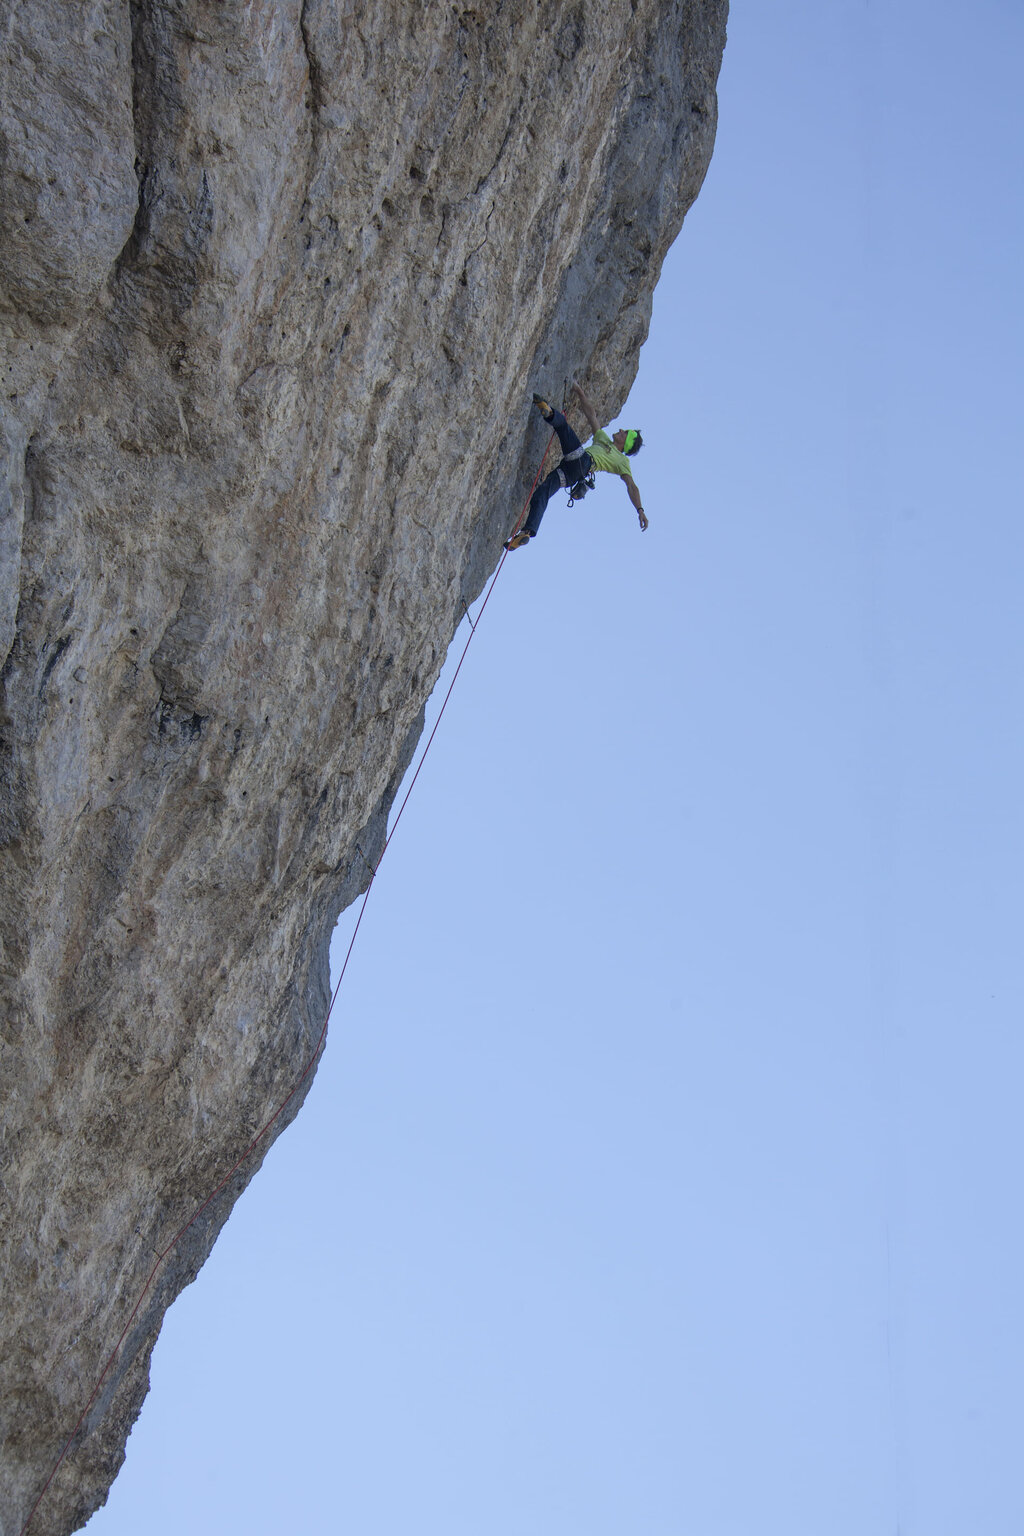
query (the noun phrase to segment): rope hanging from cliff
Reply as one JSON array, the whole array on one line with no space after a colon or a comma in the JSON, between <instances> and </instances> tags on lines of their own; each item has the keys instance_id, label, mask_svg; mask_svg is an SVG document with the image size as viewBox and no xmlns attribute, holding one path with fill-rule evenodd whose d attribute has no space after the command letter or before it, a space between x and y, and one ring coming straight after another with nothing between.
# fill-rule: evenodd
<instances>
[{"instance_id":1,"label":"rope hanging from cliff","mask_svg":"<svg viewBox=\"0 0 1024 1536\"><path fill-rule=\"evenodd\" d=\"M370 867L370 876L341 968L316 1044L292 1088L270 1117L260 1128L222 1179L158 1254L135 1304L106 1360L89 1398L21 1528L20 1536L26 1536L38 1509L77 1437L102 1387L164 1261L203 1213L223 1191L259 1144L263 1141L313 1070L325 1044L328 1027L345 975L377 873L402 817L439 727L480 621L508 556L506 547L491 579L475 621L470 618L470 631L434 724L376 864ZM555 437L553 432L543 454L531 487L512 532L517 533L524 522L532 494L538 483Z\"/></svg>"}]
</instances>

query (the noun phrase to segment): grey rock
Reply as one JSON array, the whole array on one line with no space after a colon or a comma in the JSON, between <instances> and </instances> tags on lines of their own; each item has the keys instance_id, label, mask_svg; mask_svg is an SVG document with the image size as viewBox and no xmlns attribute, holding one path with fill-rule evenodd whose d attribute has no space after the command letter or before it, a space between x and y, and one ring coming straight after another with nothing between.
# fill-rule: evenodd
<instances>
[{"instance_id":1,"label":"grey rock","mask_svg":"<svg viewBox=\"0 0 1024 1536\"><path fill-rule=\"evenodd\" d=\"M494 566L547 438L526 402L580 374L602 412L614 413L631 386L662 259L705 175L713 141L726 0L488 0L477 6L336 0L6 0L0 66L0 306L4 375L0 495L0 906L3 1128L0 1536L21 1531L84 1410L86 1417L30 1520L33 1536L71 1532L104 1500L148 1385L148 1359L166 1307L199 1270L236 1197L301 1104L327 1004L327 945L340 909L364 887L453 630ZM173 1246L169 1246L290 1092L276 1125Z\"/></svg>"}]
</instances>

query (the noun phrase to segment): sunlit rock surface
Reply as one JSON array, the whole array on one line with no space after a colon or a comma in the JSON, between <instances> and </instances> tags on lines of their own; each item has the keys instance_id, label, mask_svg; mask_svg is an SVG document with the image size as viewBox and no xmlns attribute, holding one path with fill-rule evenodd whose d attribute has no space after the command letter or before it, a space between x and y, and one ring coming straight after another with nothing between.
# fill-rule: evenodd
<instances>
[{"instance_id":1,"label":"sunlit rock surface","mask_svg":"<svg viewBox=\"0 0 1024 1536\"><path fill-rule=\"evenodd\" d=\"M4 0L0 137L0 324L4 333L0 500L2 1084L2 1536L20 1532L160 1254L296 1082L325 1017L328 935L382 846L388 809L454 628L496 562L547 438L527 406L534 386L556 394L579 372L603 412L618 410L633 379L662 257L701 184L712 148L726 0L482 0L477 6L324 0ZM73 1531L105 1497L147 1387L149 1355L167 1305L198 1270L264 1145L169 1254L30 1529L40 1535ZM298 1111L308 1078L273 1130Z\"/></svg>"}]
</instances>

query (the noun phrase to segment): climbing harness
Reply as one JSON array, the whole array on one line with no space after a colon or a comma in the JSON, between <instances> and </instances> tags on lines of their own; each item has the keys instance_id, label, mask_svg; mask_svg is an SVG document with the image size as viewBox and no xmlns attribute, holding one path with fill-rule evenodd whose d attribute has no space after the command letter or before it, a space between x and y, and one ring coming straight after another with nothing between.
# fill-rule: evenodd
<instances>
[{"instance_id":1,"label":"climbing harness","mask_svg":"<svg viewBox=\"0 0 1024 1536\"><path fill-rule=\"evenodd\" d=\"M569 499L568 504L570 508L585 497L588 491L595 489L595 478L591 458L583 444L565 455L557 469L558 478L563 488L569 490Z\"/></svg>"},{"instance_id":2,"label":"climbing harness","mask_svg":"<svg viewBox=\"0 0 1024 1536\"><path fill-rule=\"evenodd\" d=\"M276 1123L312 1071L325 1046L327 1030L345 975L377 873L396 832L438 730L476 631L507 558L507 545L488 586L475 622L469 617L470 631L437 717L412 778L375 865L371 865L357 845L357 851L370 875L352 934L318 1039L306 1063L289 1093L252 1139L222 1179L158 1254L143 1288L106 1361L89 1398L33 1505L18 1536L26 1536L38 1509L77 1437L110 1372L122 1345L142 1306L164 1261L199 1218L222 1192ZM513 532L513 538L520 530L555 436L552 432Z\"/></svg>"}]
</instances>

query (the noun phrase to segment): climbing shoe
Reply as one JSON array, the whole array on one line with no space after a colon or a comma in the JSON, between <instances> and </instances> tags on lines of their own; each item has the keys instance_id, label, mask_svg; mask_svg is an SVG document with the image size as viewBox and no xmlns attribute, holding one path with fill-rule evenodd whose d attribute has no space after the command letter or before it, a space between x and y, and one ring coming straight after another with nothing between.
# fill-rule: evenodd
<instances>
[{"instance_id":1,"label":"climbing shoe","mask_svg":"<svg viewBox=\"0 0 1024 1536\"><path fill-rule=\"evenodd\" d=\"M528 543L533 536L532 532L524 528L513 535L503 546L506 551L518 549Z\"/></svg>"},{"instance_id":2,"label":"climbing shoe","mask_svg":"<svg viewBox=\"0 0 1024 1536\"><path fill-rule=\"evenodd\" d=\"M533 393L533 403L538 409L545 420L550 420L553 413L551 406L543 397L536 393Z\"/></svg>"}]
</instances>

